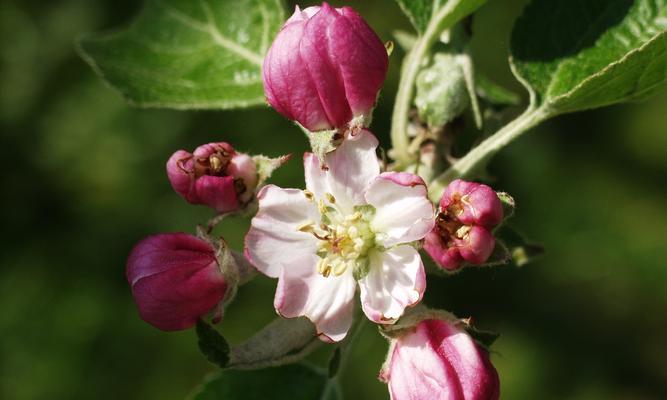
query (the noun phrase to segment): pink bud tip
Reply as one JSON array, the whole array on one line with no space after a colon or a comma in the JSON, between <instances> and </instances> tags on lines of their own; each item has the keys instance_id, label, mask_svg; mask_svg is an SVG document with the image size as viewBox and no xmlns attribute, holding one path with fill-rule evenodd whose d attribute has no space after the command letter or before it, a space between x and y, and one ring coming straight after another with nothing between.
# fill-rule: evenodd
<instances>
[{"instance_id":1,"label":"pink bud tip","mask_svg":"<svg viewBox=\"0 0 667 400\"><path fill-rule=\"evenodd\" d=\"M192 327L200 317L205 315L218 305L225 295L228 285L221 272L215 256L215 250L206 242L194 236L183 233L167 233L148 237L139 242L133 249L128 258L126 268L126 276L142 319L161 330L167 331L182 330Z\"/></svg>"},{"instance_id":2,"label":"pink bud tip","mask_svg":"<svg viewBox=\"0 0 667 400\"><path fill-rule=\"evenodd\" d=\"M325 2L321 7L311 7L301 10L297 7L293 15L288 19L275 39L264 60L263 69L264 90L268 103L286 117L298 122L310 131L347 128L353 120L368 121L387 72L388 56L383 43L358 13L349 7L335 9Z\"/></svg>"},{"instance_id":3,"label":"pink bud tip","mask_svg":"<svg viewBox=\"0 0 667 400\"><path fill-rule=\"evenodd\" d=\"M413 329L393 341L388 359L380 374L380 379L388 383L392 400L427 400L436 399L459 400L497 400L499 396L499 378L496 370L490 362L488 354L459 326L457 321L449 321L430 319L421 322Z\"/></svg>"},{"instance_id":4,"label":"pink bud tip","mask_svg":"<svg viewBox=\"0 0 667 400\"><path fill-rule=\"evenodd\" d=\"M182 150L175 152L167 162L167 175L174 190L190 203L206 205L215 209L219 212L230 212L240 208L252 198L257 184L257 173L255 164L250 156L235 152L231 145L224 142L211 143L200 146L192 153Z\"/></svg>"}]
</instances>

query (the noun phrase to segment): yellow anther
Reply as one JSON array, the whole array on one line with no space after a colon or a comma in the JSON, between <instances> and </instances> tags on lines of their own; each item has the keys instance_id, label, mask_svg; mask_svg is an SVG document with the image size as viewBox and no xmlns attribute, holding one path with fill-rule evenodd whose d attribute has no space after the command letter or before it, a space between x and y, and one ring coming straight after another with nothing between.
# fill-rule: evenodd
<instances>
[{"instance_id":1,"label":"yellow anther","mask_svg":"<svg viewBox=\"0 0 667 400\"><path fill-rule=\"evenodd\" d=\"M346 216L345 219L346 221L353 222L361 219L362 217L362 216L361 212L358 211L353 214Z\"/></svg>"},{"instance_id":2,"label":"yellow anther","mask_svg":"<svg viewBox=\"0 0 667 400\"><path fill-rule=\"evenodd\" d=\"M456 237L460 239L462 239L468 234L471 229L471 227L467 225L462 225L455 233Z\"/></svg>"},{"instance_id":3,"label":"yellow anther","mask_svg":"<svg viewBox=\"0 0 667 400\"><path fill-rule=\"evenodd\" d=\"M314 198L314 194L310 191L308 190L304 190L303 192L307 200L312 202Z\"/></svg>"},{"instance_id":4,"label":"yellow anther","mask_svg":"<svg viewBox=\"0 0 667 400\"><path fill-rule=\"evenodd\" d=\"M335 266L333 270L333 271L336 276L340 276L341 275L346 271L347 267L347 263L341 260L339 260Z\"/></svg>"},{"instance_id":5,"label":"yellow anther","mask_svg":"<svg viewBox=\"0 0 667 400\"><path fill-rule=\"evenodd\" d=\"M325 195L327 199L331 204L335 204L336 203L336 199L335 198L332 194L327 192Z\"/></svg>"},{"instance_id":6,"label":"yellow anther","mask_svg":"<svg viewBox=\"0 0 667 400\"><path fill-rule=\"evenodd\" d=\"M220 158L216 156L212 156L209 158L211 170L214 173L218 173L222 168L222 162Z\"/></svg>"},{"instance_id":7,"label":"yellow anther","mask_svg":"<svg viewBox=\"0 0 667 400\"><path fill-rule=\"evenodd\" d=\"M325 215L327 212L327 210L323 200L321 199L319 199L318 202L318 209L320 213L320 214Z\"/></svg>"},{"instance_id":8,"label":"yellow anther","mask_svg":"<svg viewBox=\"0 0 667 400\"><path fill-rule=\"evenodd\" d=\"M308 232L313 232L314 228L314 223L309 221L299 226L297 230L301 232L305 232L310 233Z\"/></svg>"}]
</instances>

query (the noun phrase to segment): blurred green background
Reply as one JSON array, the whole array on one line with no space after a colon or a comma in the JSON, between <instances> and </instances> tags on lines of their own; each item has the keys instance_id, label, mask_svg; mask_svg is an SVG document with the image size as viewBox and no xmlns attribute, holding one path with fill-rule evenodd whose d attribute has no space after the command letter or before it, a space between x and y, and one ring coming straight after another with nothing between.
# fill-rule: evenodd
<instances>
[{"instance_id":1,"label":"blurred green background","mask_svg":"<svg viewBox=\"0 0 667 400\"><path fill-rule=\"evenodd\" d=\"M304 152L308 146L300 131L269 108L225 112L185 112L129 108L118 95L103 84L73 51L78 34L125 25L141 6L132 0L63 0L56 2L7 0L0 5L1 52L0 67L0 152L4 166L0 175L2 220L0 262L0 399L181 399L213 368L198 352L193 331L164 334L139 320L124 275L124 260L131 246L145 235L166 231L190 231L210 216L207 209L189 206L171 191L163 170L167 157L178 148L190 149L204 142L226 140L245 151L270 155ZM547 248L547 255L522 269L507 267L466 271L450 278L430 277L425 302L463 316L474 316L480 327L502 333L494 348L493 360L500 373L503 399L666 399L667 390L667 90L646 104L626 105L561 117L542 125L503 151L491 165L495 188L513 193L519 205L514 225ZM509 31L525 0L490 1L475 17L473 47L479 70L526 97L506 65ZM386 342L369 326L364 332L343 378L347 399L388 399L386 387L375 379L386 350ZM244 287L220 327L231 342L238 342L274 317L272 303L275 281L261 277ZM386 41L394 28L411 29L393 1L350 1ZM402 51L396 50L391 58L390 74L378 107L373 128L385 146ZM302 168L296 156L272 181L282 186L303 186ZM249 221L232 220L220 232L238 248Z\"/></svg>"}]
</instances>

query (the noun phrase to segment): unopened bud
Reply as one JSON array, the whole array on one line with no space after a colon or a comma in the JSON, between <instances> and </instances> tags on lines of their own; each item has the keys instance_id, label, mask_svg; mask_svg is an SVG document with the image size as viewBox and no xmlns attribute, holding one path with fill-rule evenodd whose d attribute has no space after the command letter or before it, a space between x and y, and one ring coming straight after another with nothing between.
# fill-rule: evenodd
<instances>
[{"instance_id":1,"label":"unopened bud","mask_svg":"<svg viewBox=\"0 0 667 400\"><path fill-rule=\"evenodd\" d=\"M242 153L237 153L228 143L220 142L200 146L192 153L180 150L173 154L167 163L167 173L171 184L175 191L191 204L199 204L206 205L215 209L220 213L234 211L244 206L253 196L258 181L257 170L254 162L250 156Z\"/></svg>"},{"instance_id":2,"label":"unopened bud","mask_svg":"<svg viewBox=\"0 0 667 400\"><path fill-rule=\"evenodd\" d=\"M213 310L223 300L228 288L228 284L223 275L215 255L215 251L210 244L194 236L183 233L167 233L148 237L139 242L132 250L127 260L126 275L141 318L150 324L164 331L182 330L192 327L198 319Z\"/></svg>"},{"instance_id":3,"label":"unopened bud","mask_svg":"<svg viewBox=\"0 0 667 400\"><path fill-rule=\"evenodd\" d=\"M270 105L286 117L299 123L311 132L367 126L379 91L386 76L388 65L387 51L382 42L361 16L350 7L334 8L325 2L321 7L311 7L301 10L297 7L294 13L285 23L268 52L263 65L263 75L265 95Z\"/></svg>"}]
</instances>

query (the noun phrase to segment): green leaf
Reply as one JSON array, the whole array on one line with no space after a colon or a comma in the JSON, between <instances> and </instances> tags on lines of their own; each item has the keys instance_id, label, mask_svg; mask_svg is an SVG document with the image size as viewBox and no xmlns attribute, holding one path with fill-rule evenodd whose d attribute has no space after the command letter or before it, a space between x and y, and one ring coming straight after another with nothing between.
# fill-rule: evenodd
<instances>
[{"instance_id":1,"label":"green leaf","mask_svg":"<svg viewBox=\"0 0 667 400\"><path fill-rule=\"evenodd\" d=\"M446 5L450 6L452 12L452 16L456 15L455 20L459 20L465 16L471 13L487 0L395 0L420 35L425 32L433 16L442 8Z\"/></svg>"},{"instance_id":2,"label":"green leaf","mask_svg":"<svg viewBox=\"0 0 667 400\"><path fill-rule=\"evenodd\" d=\"M448 0L396 0L400 7L407 16L410 21L419 33L424 33L433 13L433 10L439 8L440 4L445 2Z\"/></svg>"},{"instance_id":3,"label":"green leaf","mask_svg":"<svg viewBox=\"0 0 667 400\"><path fill-rule=\"evenodd\" d=\"M185 109L225 109L264 104L261 71L262 60L273 38L285 19L281 0L147 0L144 9L130 26L117 32L90 35L79 41L80 54L106 82L119 91L132 103L140 106Z\"/></svg>"},{"instance_id":4,"label":"green leaf","mask_svg":"<svg viewBox=\"0 0 667 400\"><path fill-rule=\"evenodd\" d=\"M209 362L217 365L222 368L225 368L229 362L230 357L229 356L230 349L228 344L222 335L209 324L200 319L197 323L196 327L196 331L198 338L198 346Z\"/></svg>"},{"instance_id":5,"label":"green leaf","mask_svg":"<svg viewBox=\"0 0 667 400\"><path fill-rule=\"evenodd\" d=\"M314 325L304 317L292 319L277 318L249 339L242 343L232 348L229 367L239 369L255 369L281 365L296 362L304 357L322 343L318 338Z\"/></svg>"},{"instance_id":6,"label":"green leaf","mask_svg":"<svg viewBox=\"0 0 667 400\"><path fill-rule=\"evenodd\" d=\"M604 106L616 103L643 99L663 86L667 76L667 0L560 0L533 0L516 23L512 34L511 49L511 60L515 75L531 92L534 106L541 106L550 115Z\"/></svg>"},{"instance_id":7,"label":"green leaf","mask_svg":"<svg viewBox=\"0 0 667 400\"><path fill-rule=\"evenodd\" d=\"M301 364L283 366L252 371L227 370L216 372L208 376L204 383L190 396L190 400L264 400L268 399L285 400L341 399L340 390L336 382L328 379L326 372L320 370L313 367Z\"/></svg>"}]
</instances>

